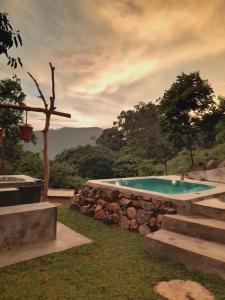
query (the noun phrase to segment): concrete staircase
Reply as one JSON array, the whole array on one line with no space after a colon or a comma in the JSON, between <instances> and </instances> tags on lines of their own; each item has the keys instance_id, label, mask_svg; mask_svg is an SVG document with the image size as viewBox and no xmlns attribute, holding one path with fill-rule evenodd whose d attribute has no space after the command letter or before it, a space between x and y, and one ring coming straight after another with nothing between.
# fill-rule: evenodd
<instances>
[{"instance_id":1,"label":"concrete staircase","mask_svg":"<svg viewBox=\"0 0 225 300\"><path fill-rule=\"evenodd\" d=\"M206 274L216 275L224 279L225 279L225 203L219 199L215 198L208 199L193 203L191 209L192 214L188 216L180 215L165 215L162 224L162 229L156 232L145 236L145 247L146 251L157 255L162 258L167 259L173 262L184 264L187 268L200 271Z\"/></svg>"}]
</instances>

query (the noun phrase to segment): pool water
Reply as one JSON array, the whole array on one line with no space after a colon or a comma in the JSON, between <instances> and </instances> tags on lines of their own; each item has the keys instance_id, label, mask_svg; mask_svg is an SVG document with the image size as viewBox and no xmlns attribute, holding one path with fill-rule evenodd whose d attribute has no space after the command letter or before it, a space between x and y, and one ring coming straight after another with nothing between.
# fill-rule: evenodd
<instances>
[{"instance_id":1,"label":"pool water","mask_svg":"<svg viewBox=\"0 0 225 300\"><path fill-rule=\"evenodd\" d=\"M188 193L199 192L211 189L215 186L207 184L194 183L182 181L171 180L156 178L141 178L139 179L130 179L106 180L107 183L117 186L129 187L137 189L150 191L162 193L167 194L184 194Z\"/></svg>"}]
</instances>

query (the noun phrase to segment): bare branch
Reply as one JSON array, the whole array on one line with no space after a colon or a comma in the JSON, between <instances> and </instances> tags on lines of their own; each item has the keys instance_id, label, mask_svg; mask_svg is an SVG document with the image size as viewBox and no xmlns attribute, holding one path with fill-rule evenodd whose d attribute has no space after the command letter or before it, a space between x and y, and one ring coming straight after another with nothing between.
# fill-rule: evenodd
<instances>
[{"instance_id":1,"label":"bare branch","mask_svg":"<svg viewBox=\"0 0 225 300\"><path fill-rule=\"evenodd\" d=\"M54 105L55 101L55 81L54 74L55 68L52 64L51 62L49 63L51 71L52 88L52 96L50 98L50 104L51 110L54 110L55 109Z\"/></svg>"},{"instance_id":2,"label":"bare branch","mask_svg":"<svg viewBox=\"0 0 225 300\"><path fill-rule=\"evenodd\" d=\"M32 74L28 72L28 74L34 82L38 91L40 95L39 97L41 98L44 104L46 110L48 106L44 96L37 81L32 75Z\"/></svg>"}]
</instances>

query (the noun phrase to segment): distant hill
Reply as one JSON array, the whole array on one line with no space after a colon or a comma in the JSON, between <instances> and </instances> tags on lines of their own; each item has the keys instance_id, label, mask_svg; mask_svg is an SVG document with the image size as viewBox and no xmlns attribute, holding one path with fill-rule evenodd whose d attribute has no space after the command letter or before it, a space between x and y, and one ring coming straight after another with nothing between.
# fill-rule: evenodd
<instances>
[{"instance_id":1,"label":"distant hill","mask_svg":"<svg viewBox=\"0 0 225 300\"><path fill-rule=\"evenodd\" d=\"M49 130L49 158L52 159L56 156L55 155L61 152L65 149L78 146L78 145L95 144L95 140L102 134L103 129L97 127L77 128L73 128L65 127L60 129ZM37 142L36 146L31 143L24 143L24 149L34 152L34 153L41 152L43 148L43 144L42 133L41 131L34 131L37 138Z\"/></svg>"}]
</instances>

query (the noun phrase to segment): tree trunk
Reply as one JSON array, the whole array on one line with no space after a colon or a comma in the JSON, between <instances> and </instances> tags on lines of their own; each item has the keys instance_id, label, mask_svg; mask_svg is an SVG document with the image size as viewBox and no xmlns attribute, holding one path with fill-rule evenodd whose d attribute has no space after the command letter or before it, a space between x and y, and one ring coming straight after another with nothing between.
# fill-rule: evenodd
<instances>
[{"instance_id":1,"label":"tree trunk","mask_svg":"<svg viewBox=\"0 0 225 300\"><path fill-rule=\"evenodd\" d=\"M44 177L44 182L43 199L41 200L46 201L47 199L48 194L49 178L49 169L48 152L48 132L50 124L50 114L46 114L46 118L45 127L43 131L43 141L44 145L43 149L44 167L45 172Z\"/></svg>"},{"instance_id":2,"label":"tree trunk","mask_svg":"<svg viewBox=\"0 0 225 300\"><path fill-rule=\"evenodd\" d=\"M193 168L194 164L194 159L193 154L192 143L190 133L188 133L188 146L190 155L191 163L191 168Z\"/></svg>"}]
</instances>

